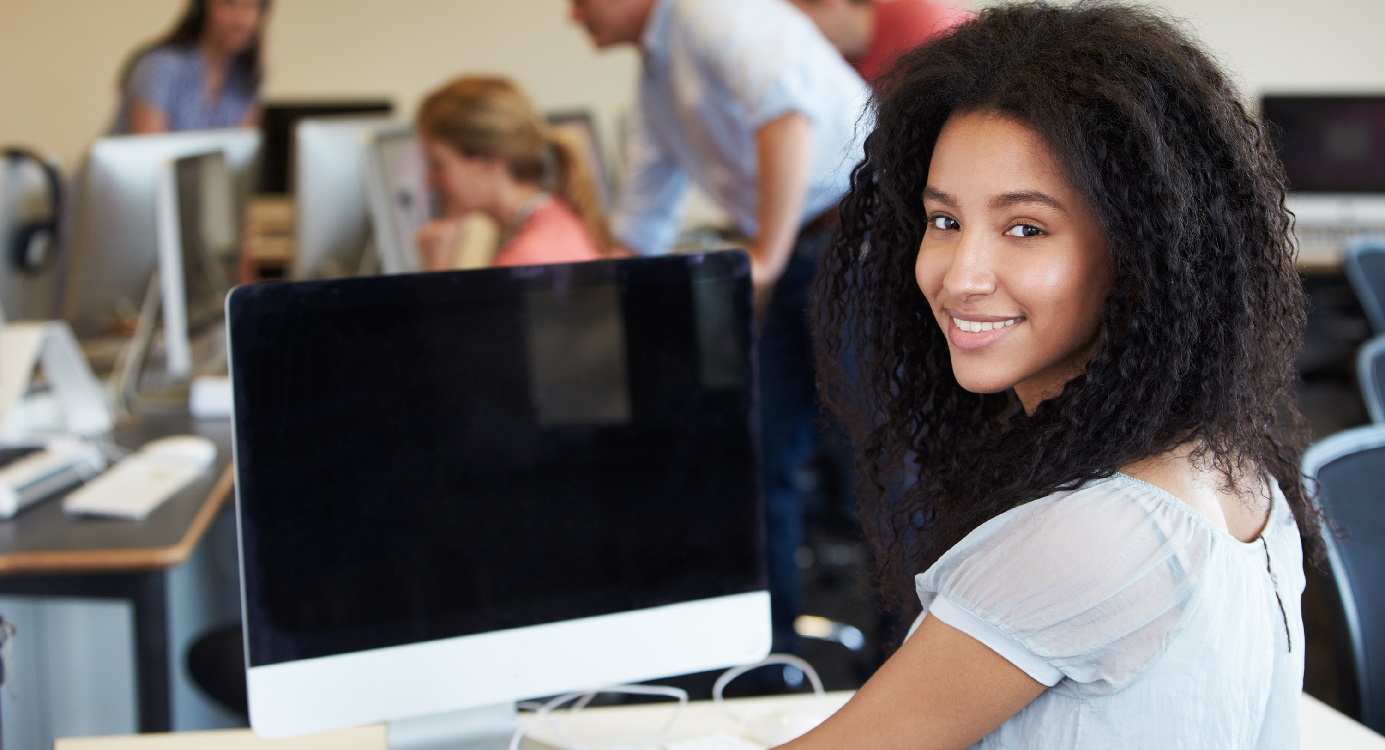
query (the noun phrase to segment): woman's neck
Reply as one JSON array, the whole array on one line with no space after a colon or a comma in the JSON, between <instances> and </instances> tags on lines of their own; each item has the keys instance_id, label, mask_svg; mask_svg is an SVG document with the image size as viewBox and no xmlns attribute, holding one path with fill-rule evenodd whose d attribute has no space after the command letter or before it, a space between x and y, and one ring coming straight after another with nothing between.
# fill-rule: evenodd
<instances>
[{"instance_id":1,"label":"woman's neck","mask_svg":"<svg viewBox=\"0 0 1385 750\"><path fill-rule=\"evenodd\" d=\"M1213 456L1199 449L1199 442L1190 442L1175 447L1161 454L1146 457L1126 465L1120 472L1164 490L1243 542L1250 542L1259 537L1266 523L1271 502L1271 492L1262 473L1247 465L1237 466L1230 477L1216 464Z\"/></svg>"},{"instance_id":2,"label":"woman's neck","mask_svg":"<svg viewBox=\"0 0 1385 750\"><path fill-rule=\"evenodd\" d=\"M199 50L209 70L217 73L224 74L234 55L209 37L205 36L199 42Z\"/></svg>"},{"instance_id":3,"label":"woman's neck","mask_svg":"<svg viewBox=\"0 0 1385 750\"><path fill-rule=\"evenodd\" d=\"M847 8L848 20L843 29L843 38L839 41L844 56L851 60L857 60L864 57L869 51L874 36L876 11L874 3L856 4L849 3Z\"/></svg>"},{"instance_id":4,"label":"woman's neck","mask_svg":"<svg viewBox=\"0 0 1385 750\"><path fill-rule=\"evenodd\" d=\"M496 221L504 234L509 235L515 233L533 207L532 203L544 193L537 185L510 181L498 191L496 203L490 217Z\"/></svg>"},{"instance_id":5,"label":"woman's neck","mask_svg":"<svg viewBox=\"0 0 1385 750\"><path fill-rule=\"evenodd\" d=\"M214 101L219 97L225 85L232 54L210 39L204 36L199 44L199 50L205 64L204 95L207 101Z\"/></svg>"}]
</instances>

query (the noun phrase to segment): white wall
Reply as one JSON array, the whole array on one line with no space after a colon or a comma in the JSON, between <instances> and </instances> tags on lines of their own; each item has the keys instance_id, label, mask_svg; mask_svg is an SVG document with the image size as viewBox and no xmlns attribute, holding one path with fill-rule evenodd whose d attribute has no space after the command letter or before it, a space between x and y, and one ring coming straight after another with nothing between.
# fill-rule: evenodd
<instances>
[{"instance_id":1,"label":"white wall","mask_svg":"<svg viewBox=\"0 0 1385 750\"><path fill-rule=\"evenodd\" d=\"M568 0L274 0L267 50L269 96L388 93L406 115L425 91L456 74L469 71L500 72L520 80L544 110L583 106L597 110L606 140L613 140L613 117L631 98L639 61L632 51L600 54L591 49L583 33L567 21ZM129 50L165 29L181 9L183 0L2 0L0 12L0 143L23 142L49 150L71 166L90 140L106 128L115 110L115 72ZM1385 0L1163 0L1159 5L1188 20L1207 45L1237 75L1249 97L1263 90L1385 90ZM963 0L973 8L983 0Z\"/></svg>"}]
</instances>

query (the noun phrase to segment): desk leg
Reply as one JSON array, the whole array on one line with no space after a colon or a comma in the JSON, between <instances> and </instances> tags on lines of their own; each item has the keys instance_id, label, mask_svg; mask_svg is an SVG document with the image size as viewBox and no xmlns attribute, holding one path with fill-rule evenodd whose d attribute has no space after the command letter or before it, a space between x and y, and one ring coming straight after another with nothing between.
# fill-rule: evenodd
<instances>
[{"instance_id":1,"label":"desk leg","mask_svg":"<svg viewBox=\"0 0 1385 750\"><path fill-rule=\"evenodd\" d=\"M133 585L136 589L133 596L136 649L137 679L139 691L139 723L141 732L167 732L172 730L172 712L170 688L169 644L166 577L160 571L136 576Z\"/></svg>"},{"instance_id":2,"label":"desk leg","mask_svg":"<svg viewBox=\"0 0 1385 750\"><path fill-rule=\"evenodd\" d=\"M138 686L138 724L140 732L169 732L172 728L171 687L166 575L164 570L123 574L87 574L15 577L0 577L0 593L31 596L117 599L131 602L133 611L136 678Z\"/></svg>"}]
</instances>

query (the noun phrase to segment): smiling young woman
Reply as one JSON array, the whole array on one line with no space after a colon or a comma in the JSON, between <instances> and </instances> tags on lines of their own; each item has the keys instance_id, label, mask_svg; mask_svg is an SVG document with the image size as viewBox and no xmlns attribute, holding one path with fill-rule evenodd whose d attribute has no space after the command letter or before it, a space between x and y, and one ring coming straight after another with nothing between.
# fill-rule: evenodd
<instances>
[{"instance_id":1,"label":"smiling young woman","mask_svg":"<svg viewBox=\"0 0 1385 750\"><path fill-rule=\"evenodd\" d=\"M963 113L951 117L938 136L923 197L928 224L918 251L916 270L918 284L948 340L954 376L966 391L992 394L1012 387L1027 411L1032 412L1043 399L1056 396L1099 347L1098 328L1102 306L1110 287L1110 267L1105 240L1095 219L1037 133L1013 119L986 113Z\"/></svg>"},{"instance_id":2,"label":"smiling young woman","mask_svg":"<svg viewBox=\"0 0 1385 750\"><path fill-rule=\"evenodd\" d=\"M1260 124L1246 112L1217 66L1176 26L1143 10L1105 4L1034 4L995 7L905 57L887 74L875 104L876 124L842 207L842 227L817 276L815 321L825 400L850 426L858 457L858 504L886 603L917 618L905 642L841 711L790 748L1296 747L1303 662L1301 537L1316 550L1318 516L1297 471L1307 435L1289 392L1304 315L1303 294L1293 260L1282 173Z\"/></svg>"}]
</instances>

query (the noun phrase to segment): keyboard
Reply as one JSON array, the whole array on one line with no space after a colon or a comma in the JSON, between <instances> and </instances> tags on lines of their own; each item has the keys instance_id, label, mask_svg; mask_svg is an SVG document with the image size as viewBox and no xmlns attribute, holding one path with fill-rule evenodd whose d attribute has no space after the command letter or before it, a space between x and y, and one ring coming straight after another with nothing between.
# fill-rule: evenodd
<instances>
[{"instance_id":1,"label":"keyboard","mask_svg":"<svg viewBox=\"0 0 1385 750\"><path fill-rule=\"evenodd\" d=\"M152 442L64 498L64 510L71 515L141 520L205 474L217 454L213 441L197 436L188 435L163 438Z\"/></svg>"},{"instance_id":2,"label":"keyboard","mask_svg":"<svg viewBox=\"0 0 1385 750\"><path fill-rule=\"evenodd\" d=\"M1298 264L1301 268L1332 270L1340 269L1345 245L1351 238L1364 234L1385 234L1385 226L1316 226L1308 227L1300 226L1295 229L1299 247Z\"/></svg>"}]
</instances>

